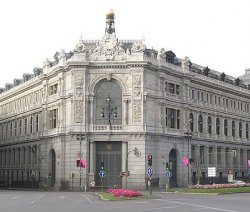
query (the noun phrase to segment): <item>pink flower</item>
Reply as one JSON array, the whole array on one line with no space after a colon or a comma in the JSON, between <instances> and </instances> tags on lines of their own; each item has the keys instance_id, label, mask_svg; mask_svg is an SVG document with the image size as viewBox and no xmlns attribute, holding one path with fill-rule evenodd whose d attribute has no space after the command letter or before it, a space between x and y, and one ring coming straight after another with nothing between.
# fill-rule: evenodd
<instances>
[{"instance_id":1,"label":"pink flower","mask_svg":"<svg viewBox=\"0 0 250 212\"><path fill-rule=\"evenodd\" d=\"M128 189L107 189L106 192L112 193L114 196L119 197L133 197L142 195L139 191Z\"/></svg>"}]
</instances>

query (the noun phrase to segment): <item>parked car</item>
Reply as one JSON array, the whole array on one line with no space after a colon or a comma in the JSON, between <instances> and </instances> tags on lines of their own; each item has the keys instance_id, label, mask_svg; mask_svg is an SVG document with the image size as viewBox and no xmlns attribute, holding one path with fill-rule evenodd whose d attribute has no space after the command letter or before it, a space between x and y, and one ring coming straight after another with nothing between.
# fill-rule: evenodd
<instances>
[{"instance_id":1,"label":"parked car","mask_svg":"<svg viewBox=\"0 0 250 212\"><path fill-rule=\"evenodd\" d=\"M239 184L244 185L247 184L243 181L239 180L233 180L234 185L235 184Z\"/></svg>"}]
</instances>

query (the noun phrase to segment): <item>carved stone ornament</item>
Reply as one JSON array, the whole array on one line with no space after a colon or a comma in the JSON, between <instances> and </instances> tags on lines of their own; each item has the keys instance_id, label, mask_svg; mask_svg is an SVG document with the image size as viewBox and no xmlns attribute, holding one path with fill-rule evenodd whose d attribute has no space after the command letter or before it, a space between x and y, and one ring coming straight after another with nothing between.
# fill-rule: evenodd
<instances>
[{"instance_id":1,"label":"carved stone ornament","mask_svg":"<svg viewBox=\"0 0 250 212\"><path fill-rule=\"evenodd\" d=\"M145 41L144 40L140 40L135 42L134 42L132 46L131 50L133 53L142 52L146 49Z\"/></svg>"},{"instance_id":2,"label":"carved stone ornament","mask_svg":"<svg viewBox=\"0 0 250 212\"><path fill-rule=\"evenodd\" d=\"M46 58L43 63L43 69L50 68L51 67L51 63L48 58Z\"/></svg>"},{"instance_id":3,"label":"carved stone ornament","mask_svg":"<svg viewBox=\"0 0 250 212\"><path fill-rule=\"evenodd\" d=\"M74 107L75 115L74 113L75 118L75 122L77 123L81 123L83 121L84 109L84 87L83 78L80 76L76 76L75 79L75 84L74 101Z\"/></svg>"},{"instance_id":4,"label":"carved stone ornament","mask_svg":"<svg viewBox=\"0 0 250 212\"><path fill-rule=\"evenodd\" d=\"M118 40L114 34L106 34L103 38L100 43L93 51L91 55L91 57L93 60L97 60L102 58L99 56L103 56L106 60L112 60L115 58L113 57L121 54L119 53L124 53L124 51L120 45L119 46Z\"/></svg>"},{"instance_id":5,"label":"carved stone ornament","mask_svg":"<svg viewBox=\"0 0 250 212\"><path fill-rule=\"evenodd\" d=\"M190 59L187 57L185 57L182 61L182 68L184 71L188 71L191 64Z\"/></svg>"},{"instance_id":6,"label":"carved stone ornament","mask_svg":"<svg viewBox=\"0 0 250 212\"><path fill-rule=\"evenodd\" d=\"M141 122L141 101L139 100L135 100L137 101L133 101L133 122Z\"/></svg>"},{"instance_id":7,"label":"carved stone ornament","mask_svg":"<svg viewBox=\"0 0 250 212\"><path fill-rule=\"evenodd\" d=\"M86 48L83 42L84 41L80 39L78 43L75 47L74 52L77 53L84 53L86 50Z\"/></svg>"}]
</instances>

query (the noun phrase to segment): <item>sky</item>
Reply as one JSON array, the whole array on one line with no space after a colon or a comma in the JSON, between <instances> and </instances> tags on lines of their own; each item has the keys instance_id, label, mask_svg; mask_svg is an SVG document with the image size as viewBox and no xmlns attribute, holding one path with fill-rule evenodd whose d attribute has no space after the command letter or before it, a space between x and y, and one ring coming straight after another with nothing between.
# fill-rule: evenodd
<instances>
[{"instance_id":1,"label":"sky","mask_svg":"<svg viewBox=\"0 0 250 212\"><path fill-rule=\"evenodd\" d=\"M19 0L0 1L0 56L1 66L0 87L4 87L6 83L12 83L15 78L22 78L23 73L33 73L34 67L41 67L45 58L52 59L55 52L63 49L67 52L73 50L79 39L81 33L84 40L97 40L103 37L105 30L105 16L108 9L113 9L115 13L115 19L116 35L120 40L145 38L147 48L171 50L180 58L189 57L191 62L236 77L243 75L246 68L250 68L250 17L249 12L250 0L157 0L151 1L131 0Z\"/></svg>"}]
</instances>

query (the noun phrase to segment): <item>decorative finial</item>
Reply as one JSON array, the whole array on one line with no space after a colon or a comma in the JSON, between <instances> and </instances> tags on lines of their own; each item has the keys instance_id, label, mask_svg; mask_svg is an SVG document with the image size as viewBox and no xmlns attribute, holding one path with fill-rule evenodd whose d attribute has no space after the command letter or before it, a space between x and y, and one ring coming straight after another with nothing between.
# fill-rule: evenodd
<instances>
[{"instance_id":1,"label":"decorative finial","mask_svg":"<svg viewBox=\"0 0 250 212\"><path fill-rule=\"evenodd\" d=\"M109 34L113 34L114 33L115 35L114 17L115 19L114 11L111 9L107 12L106 17L106 28L105 32Z\"/></svg>"}]
</instances>

